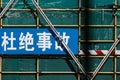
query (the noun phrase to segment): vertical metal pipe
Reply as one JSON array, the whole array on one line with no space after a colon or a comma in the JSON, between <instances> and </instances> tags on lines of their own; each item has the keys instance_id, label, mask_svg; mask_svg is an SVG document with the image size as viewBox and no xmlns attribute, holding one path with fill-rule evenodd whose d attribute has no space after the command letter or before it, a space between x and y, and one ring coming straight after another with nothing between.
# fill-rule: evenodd
<instances>
[{"instance_id":1,"label":"vertical metal pipe","mask_svg":"<svg viewBox=\"0 0 120 80\"><path fill-rule=\"evenodd\" d=\"M36 70L37 68L36 72L36 76L37 76L36 80L40 80L39 77L39 57L37 57L36 60L37 63Z\"/></svg>"},{"instance_id":2,"label":"vertical metal pipe","mask_svg":"<svg viewBox=\"0 0 120 80\"><path fill-rule=\"evenodd\" d=\"M114 42L116 40L117 34L117 17L116 8L114 11ZM116 80L116 56L114 56L114 67L113 65L114 69L114 80ZM114 0L114 4L117 5L117 0ZM115 54L116 52L116 47L115 49ZM116 7L117 9L117 6Z\"/></svg>"},{"instance_id":3,"label":"vertical metal pipe","mask_svg":"<svg viewBox=\"0 0 120 80\"><path fill-rule=\"evenodd\" d=\"M78 0L78 6L79 10L78 13L78 60L80 57L79 58L80 53L80 49L81 43L80 42L81 30L81 9L80 11L81 7L81 0ZM78 76L78 80L80 80L81 75L79 73ZM80 60L79 59L79 61L80 61Z\"/></svg>"}]
</instances>

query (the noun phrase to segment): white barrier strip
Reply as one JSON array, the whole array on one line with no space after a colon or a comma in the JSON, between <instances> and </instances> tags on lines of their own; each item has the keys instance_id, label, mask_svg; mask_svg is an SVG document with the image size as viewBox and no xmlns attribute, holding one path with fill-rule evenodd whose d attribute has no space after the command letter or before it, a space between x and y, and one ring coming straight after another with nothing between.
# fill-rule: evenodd
<instances>
[{"instance_id":1,"label":"white barrier strip","mask_svg":"<svg viewBox=\"0 0 120 80\"><path fill-rule=\"evenodd\" d=\"M89 53L92 55L97 55L96 51L94 50L89 50Z\"/></svg>"},{"instance_id":2,"label":"white barrier strip","mask_svg":"<svg viewBox=\"0 0 120 80\"><path fill-rule=\"evenodd\" d=\"M90 55L104 55L108 54L108 50L80 50L80 53L78 54L83 55L87 55L85 54ZM120 55L120 50L116 50L116 52L113 51L111 54L114 55Z\"/></svg>"}]
</instances>

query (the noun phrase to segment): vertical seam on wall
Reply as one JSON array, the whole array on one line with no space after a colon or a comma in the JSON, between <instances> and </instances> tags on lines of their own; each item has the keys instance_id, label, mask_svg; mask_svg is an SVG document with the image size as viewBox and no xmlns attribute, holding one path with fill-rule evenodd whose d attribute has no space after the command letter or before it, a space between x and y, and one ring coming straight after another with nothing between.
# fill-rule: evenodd
<instances>
[{"instance_id":1,"label":"vertical seam on wall","mask_svg":"<svg viewBox=\"0 0 120 80\"><path fill-rule=\"evenodd\" d=\"M117 15L115 10L114 15L114 41L116 41L117 33ZM116 60L116 56L114 56L114 67L113 65L114 71L114 80L116 80L116 63L117 65ZM117 5L117 0L114 0L114 4ZM116 53L116 49L118 48L115 48L115 55Z\"/></svg>"}]
</instances>

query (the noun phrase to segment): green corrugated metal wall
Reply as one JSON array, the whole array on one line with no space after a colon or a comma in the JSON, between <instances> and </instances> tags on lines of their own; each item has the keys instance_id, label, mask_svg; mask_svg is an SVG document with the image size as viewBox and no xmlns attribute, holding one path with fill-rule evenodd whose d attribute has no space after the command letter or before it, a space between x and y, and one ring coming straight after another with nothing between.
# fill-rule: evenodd
<instances>
[{"instance_id":1,"label":"green corrugated metal wall","mask_svg":"<svg viewBox=\"0 0 120 80\"><path fill-rule=\"evenodd\" d=\"M116 38L119 33L120 35L120 9L116 10L112 8L114 4L116 5L120 5L120 0L36 0L40 6L44 9L44 11L49 18L55 26L56 27L67 28L71 27L76 28L80 31L78 35L81 40L79 40L79 48L78 52L85 49L92 50L108 50ZM79 73L79 70L72 59L68 56L59 55L59 56L54 55L48 56L50 55L44 56L31 56L26 55L20 56L16 55L12 56L8 56L3 55L2 57L1 55L1 69L2 69L0 74L1 78L1 80L27 80L25 79L32 80L85 80L85 79L82 73ZM18 28L16 27L37 28L48 27L48 26L44 19L39 15L36 16L37 13L31 1L32 0L16 0L15 3L12 7L4 16L1 21L2 28ZM96 77L95 80L120 80L120 56L111 56L109 59L100 71ZM102 60L103 56L80 56L78 53L78 57L86 69L87 71L92 73L96 68L101 60ZM1 0L1 7L5 7L5 6L9 0ZM120 45L117 45L119 46L115 49L120 49ZM112 15L114 14L118 15L116 16Z\"/></svg>"}]
</instances>

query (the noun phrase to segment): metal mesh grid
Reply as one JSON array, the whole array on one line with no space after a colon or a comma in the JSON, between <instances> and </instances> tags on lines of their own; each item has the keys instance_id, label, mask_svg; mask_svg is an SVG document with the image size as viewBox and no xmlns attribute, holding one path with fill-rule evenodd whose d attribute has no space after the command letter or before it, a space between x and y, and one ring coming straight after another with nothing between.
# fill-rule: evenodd
<instances>
[{"instance_id":1,"label":"metal mesh grid","mask_svg":"<svg viewBox=\"0 0 120 80\"><path fill-rule=\"evenodd\" d=\"M81 3L83 0L78 0L78 8L76 9L71 9L47 8L42 9L45 11L61 11L65 12L69 11L76 12L78 17L77 20L78 21L74 24L55 24L56 27L64 27L68 28L71 27L78 28L79 34L78 33L79 39L79 48L78 53L79 53L82 48L82 44L86 43L90 44L91 43L110 43L112 44L116 39L118 33L117 32L118 29L120 25L116 23L118 22L118 20L117 15L114 9L106 9L88 8L81 8ZM70 56L38 56L40 57L32 56L1 56L0 59L0 80L4 80L10 77L16 78L15 74L16 76L17 74L17 79L20 74L21 79L41 80L52 80L62 77L60 76L64 77L59 80L61 80L65 79L66 80L84 80L84 78L82 74L77 68L72 70L70 69L69 69L66 71L63 70L65 69L58 71L60 70L55 70L54 72L54 69L44 71L44 67L42 71L43 62L48 60L44 60L47 59L52 59L50 62L52 62L52 60L61 59L69 61L71 61L72 60L68 57ZM82 12L84 12L84 11L88 12L89 11L100 11L100 12L104 11L108 11L113 12L113 23L109 25L110 24L82 24ZM100 80L102 76L103 77L102 80L107 80L105 79L114 80L119 80L120 71L118 67L119 67L120 56L110 56L109 60L108 61L104 67L106 68L102 70L98 73L98 76L94 79L96 80ZM111 28L113 29L113 33L114 39L106 40L87 40L87 43L83 38L81 41L80 36L82 35L81 32L82 29L85 28L87 29L88 27L91 28L99 28L97 29L104 28ZM79 60L80 58L81 63L85 65L86 69L88 69L88 73L92 74L95 68L96 68L100 61L104 56L82 56L78 54L78 58ZM12 65L9 66L15 65L14 63L18 64L16 63L18 62L14 62L17 59L19 58L20 62L22 62L21 60L26 59L33 61L35 62L32 62L32 65L30 61L31 66L35 68L31 70L27 70L26 68L24 68L25 70L15 70L11 68L10 70L6 70L7 68L4 69L5 61L6 63L5 59L9 61L9 57L11 61L11 59L16 59L14 60L13 60L13 63L7 63ZM28 22L28 24L19 24L9 23L9 22L5 24L4 19L0 21L1 28L14 27L28 27L39 28L43 26L40 22L42 20L37 17L36 17L33 23L33 24L30 25L31 22ZM29 9L17 9L13 8L8 11L19 11L17 12L28 11L29 13ZM117 5L117 0L114 0L114 4ZM27 77L22 78L22 74L24 76L26 75ZM38 3L42 2L40 1L42 0L37 0ZM44 27L48 27L47 23ZM26 64L23 60L23 66L25 64ZM0 1L2 4L3 4L3 0ZM85 62L89 62L88 64L83 63ZM73 61L72 62L72 66L73 64L75 65ZM91 64L95 65L94 68ZM107 65L111 63L111 65L107 66ZM88 0L86 0L84 1L88 2ZM49 64L50 66L54 64ZM92 68L87 68L88 66ZM91 61L86 61L86 60L90 60ZM2 7L4 5L2 5L0 6ZM114 49L117 50L117 49L118 48ZM57 62L56 60L55 64ZM49 62L48 63L46 62L47 65ZM63 76L64 74L65 76L65 77ZM38 14L37 11L36 13ZM93 63L96 62L98 63ZM14 67L17 68L16 66ZM26 61L28 60L24 60ZM59 65L58 63L57 65ZM119 12L119 9L118 10ZM32 57L32 60L31 59ZM85 58L85 61L84 60ZM92 59L94 60L91 60ZM109 67L111 68L108 68ZM93 70L90 70L91 69ZM31 76L33 77L30 77Z\"/></svg>"}]
</instances>

